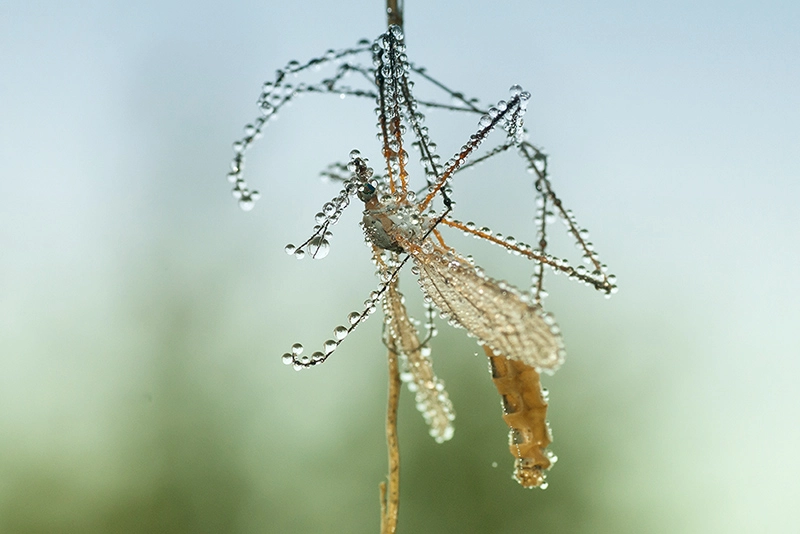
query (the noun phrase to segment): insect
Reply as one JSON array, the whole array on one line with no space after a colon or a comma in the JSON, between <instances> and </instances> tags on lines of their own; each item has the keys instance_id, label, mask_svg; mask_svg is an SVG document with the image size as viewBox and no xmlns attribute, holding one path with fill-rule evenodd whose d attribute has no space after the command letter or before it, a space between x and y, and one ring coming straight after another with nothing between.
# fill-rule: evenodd
<instances>
[{"instance_id":1,"label":"insect","mask_svg":"<svg viewBox=\"0 0 800 534\"><path fill-rule=\"evenodd\" d=\"M381 281L360 310L349 314L346 325L337 326L320 350L305 356L303 346L297 343L281 359L298 370L322 364L353 331L381 306L385 315L384 342L399 357L403 373L434 438L440 442L452 438L454 411L443 384L433 372L427 340L435 333L433 318L435 309L452 326L463 328L482 345L491 364L492 376L503 400L504 418L510 428L510 449L516 460L514 476L525 487L545 487L544 473L556 459L546 449L552 439L545 419L547 403L539 382L539 372L554 372L564 360L565 353L558 326L542 306L545 267L609 294L616 292L615 279L599 259L585 231L557 197L548 178L546 155L527 141L522 119L531 95L515 84L508 98L487 109L444 86L408 60L402 29L394 24L371 45L365 40L349 50L331 51L304 64L293 62L277 73L275 82L266 82L259 102L263 115L245 128L245 137L234 144L235 155L228 178L234 184L233 193L243 209L250 210L259 193L250 189L242 175L244 154L278 110L300 94L329 93L375 99L379 142L385 165L378 175L358 150L351 151L348 164L334 164L323 174L342 183L341 191L318 212L312 236L299 245L286 245L286 252L299 257L324 258L330 251L331 230L354 197L364 204L362 227ZM536 247L454 218L453 178L478 162L515 150L535 179L536 215L534 228L538 240ZM494 244L534 264L533 285L527 293L487 275L474 262L447 245L440 230L450 228ZM428 107L478 115L478 129L450 159L442 164L420 111ZM422 340L398 289L399 274L406 264L418 279L426 306L428 336ZM561 218L583 255L584 265L575 266L548 253L547 227L554 218ZM414 97L412 75L443 90L456 104L420 100ZM425 186L417 192L409 185L412 177L406 138L410 130L425 175ZM336 74L317 83L291 85L286 76L303 74L332 63ZM493 130L504 130L504 139L494 147L478 152ZM362 89L343 84L351 74L367 82ZM356 59L369 52L373 64L365 66Z\"/></svg>"}]
</instances>

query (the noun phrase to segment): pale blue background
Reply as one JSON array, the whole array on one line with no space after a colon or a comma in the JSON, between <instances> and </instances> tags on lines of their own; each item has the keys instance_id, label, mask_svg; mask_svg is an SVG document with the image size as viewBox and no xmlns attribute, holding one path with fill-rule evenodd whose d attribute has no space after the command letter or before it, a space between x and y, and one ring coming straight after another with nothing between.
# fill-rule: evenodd
<instances>
[{"instance_id":1,"label":"pale blue background","mask_svg":"<svg viewBox=\"0 0 800 534\"><path fill-rule=\"evenodd\" d=\"M385 356L378 317L357 331L323 368L297 374L280 364L280 354L298 339L314 350L376 284L353 209L337 227L331 255L322 262L294 261L281 248L308 236L316 210L337 191L316 178L318 171L356 147L377 155L372 103L306 97L270 127L248 163L248 179L266 195L251 214L237 210L225 182L232 142L255 115L260 84L291 59L305 60L380 34L385 24L380 2L226 3L200 2L5 2L0 11L0 532L375 532L378 524L377 485L384 475ZM797 452L800 448L798 225L800 118L800 5L795 2L407 2L406 33L410 57L447 84L491 102L505 97L508 86L517 82L534 94L526 119L534 141L552 155L553 184L591 234L601 256L618 276L622 291L609 302L585 288L550 278L548 306L560 320L570 354L563 370L547 380L558 457L547 491L525 492L513 483L498 399L474 342L443 324L432 354L459 413L453 442L438 446L429 439L406 391L401 409L402 483L401 532L796 532L800 526ZM510 234L530 226L529 176L466 175L456 190L461 215ZM525 285L532 267L489 248L475 248L476 259L491 272ZM459 147L475 127L431 119L443 157ZM406 292L415 311L420 305L409 272Z\"/></svg>"}]
</instances>

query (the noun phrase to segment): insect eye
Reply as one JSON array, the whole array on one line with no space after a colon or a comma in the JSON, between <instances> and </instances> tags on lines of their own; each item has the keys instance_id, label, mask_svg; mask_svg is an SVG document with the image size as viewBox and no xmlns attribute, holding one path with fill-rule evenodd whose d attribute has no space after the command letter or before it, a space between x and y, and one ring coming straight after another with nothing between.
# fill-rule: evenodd
<instances>
[{"instance_id":1,"label":"insect eye","mask_svg":"<svg viewBox=\"0 0 800 534\"><path fill-rule=\"evenodd\" d=\"M358 192L358 198L364 202L367 202L375 196L376 192L376 187L369 183L364 183L359 187Z\"/></svg>"}]
</instances>

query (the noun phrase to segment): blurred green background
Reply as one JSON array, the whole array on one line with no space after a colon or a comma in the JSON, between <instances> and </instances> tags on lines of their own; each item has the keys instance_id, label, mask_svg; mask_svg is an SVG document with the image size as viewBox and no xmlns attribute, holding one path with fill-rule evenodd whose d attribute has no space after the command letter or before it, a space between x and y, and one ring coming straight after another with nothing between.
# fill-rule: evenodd
<instances>
[{"instance_id":1,"label":"blurred green background","mask_svg":"<svg viewBox=\"0 0 800 534\"><path fill-rule=\"evenodd\" d=\"M385 24L381 2L29 2L6 0L0 8L0 533L175 532L377 532L379 483L385 476L386 357L377 316L357 330L323 367L295 374L279 358L297 340L315 350L376 285L354 206L336 228L332 252L324 261L296 261L281 250L308 237L315 213L338 189L317 179L319 171L357 147L378 162L372 102L309 96L281 115L250 155L247 177L265 196L250 214L237 209L226 180L232 142L258 113L255 104L261 84L293 58L302 61L380 34ZM557 462L545 491L525 491L510 479L512 463L497 394L473 340L442 324L432 354L458 412L454 440L435 445L405 390L399 415L402 462L400 532L797 532L800 528L797 452L800 448L798 225L800 120L800 7L794 2L553 3L408 1L405 30L411 59L452 87L494 103L516 82L534 94L526 118L532 141L550 153L553 182L619 280L621 292L609 301L584 287L550 276L548 305L563 329L569 354L564 368L546 380ZM456 186L457 216L531 242L530 178L513 159L460 177ZM474 255L489 273L526 286L532 265L456 235L450 241ZM445 159L465 141L477 123L430 114L432 133ZM408 272L403 283L412 313L421 315L416 283Z\"/></svg>"}]
</instances>

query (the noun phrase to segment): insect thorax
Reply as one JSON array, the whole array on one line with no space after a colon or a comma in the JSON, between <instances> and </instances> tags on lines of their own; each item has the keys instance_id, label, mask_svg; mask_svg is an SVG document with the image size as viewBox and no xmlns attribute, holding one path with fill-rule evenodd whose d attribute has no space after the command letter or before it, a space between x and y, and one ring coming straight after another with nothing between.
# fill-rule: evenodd
<instances>
[{"instance_id":1,"label":"insect thorax","mask_svg":"<svg viewBox=\"0 0 800 534\"><path fill-rule=\"evenodd\" d=\"M362 223L366 238L369 242L382 249L400 253L404 251L403 243L419 243L427 232L430 223L428 218L420 215L416 206L407 204L400 205L396 201L390 200L380 204L377 200L366 203Z\"/></svg>"}]
</instances>

